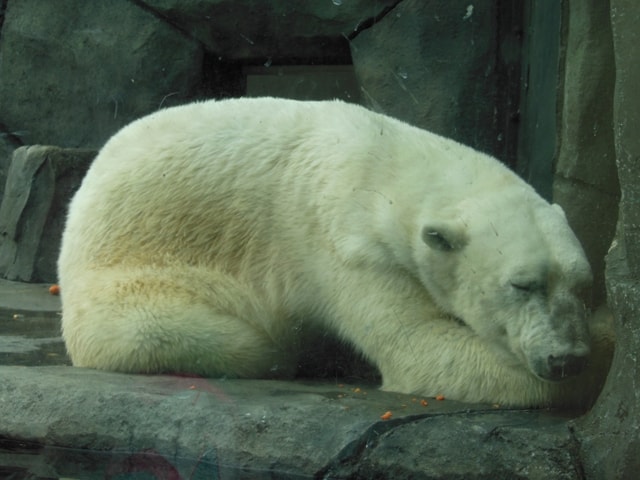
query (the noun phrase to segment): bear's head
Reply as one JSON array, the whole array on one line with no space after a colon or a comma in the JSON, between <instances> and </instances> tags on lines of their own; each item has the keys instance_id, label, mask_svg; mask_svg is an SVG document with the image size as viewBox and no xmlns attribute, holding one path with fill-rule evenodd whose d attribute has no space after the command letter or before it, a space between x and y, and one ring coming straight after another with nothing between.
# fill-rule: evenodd
<instances>
[{"instance_id":1,"label":"bear's head","mask_svg":"<svg viewBox=\"0 0 640 480\"><path fill-rule=\"evenodd\" d=\"M590 287L592 276L588 262L560 207L548 204L527 187L518 186L482 194L443 208L429 218L423 218L414 249L416 266L423 284L439 306L492 345L506 364L524 365L539 378L553 381L579 374L585 365L590 351L590 343L585 308L581 295Z\"/></svg>"}]
</instances>

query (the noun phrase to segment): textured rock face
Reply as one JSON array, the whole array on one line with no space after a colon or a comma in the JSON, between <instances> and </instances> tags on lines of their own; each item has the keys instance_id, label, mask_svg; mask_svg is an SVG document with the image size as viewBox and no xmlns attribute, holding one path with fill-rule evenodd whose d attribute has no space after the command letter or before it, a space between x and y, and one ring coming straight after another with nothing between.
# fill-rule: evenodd
<instances>
[{"instance_id":1,"label":"textured rock face","mask_svg":"<svg viewBox=\"0 0 640 480\"><path fill-rule=\"evenodd\" d=\"M245 93L245 66L280 64L348 64L353 61L370 104L390 114L449 135L507 160L514 141L508 138L507 117L518 109L510 88L518 88L520 42L517 33L494 33L510 22L497 23L498 12L492 0L473 3L457 0L452 5L409 0L298 2L243 0L153 0L132 2L123 0L93 5L81 0L63 0L53 3L35 0L7 1L0 47L0 122L24 144L51 144L66 147L99 147L116 130L133 119L162 107L201 97L241 95Z\"/></svg>"},{"instance_id":2,"label":"textured rock face","mask_svg":"<svg viewBox=\"0 0 640 480\"><path fill-rule=\"evenodd\" d=\"M62 366L25 368L0 366L0 400L4 406L0 411L0 436L37 442L23 453L39 454L30 461L22 460L27 472L43 477L100 478L111 475L139 472L155 473L156 478L262 478L447 479L527 478L545 480L576 480L580 478L565 417L534 411L498 411L490 406L474 406L428 399L428 406L409 396L382 392L362 386L321 383L206 379L159 376L123 375ZM0 443L0 467L17 461L9 456ZM390 420L379 418L387 411L393 412ZM37 444L52 446L38 451Z\"/></svg>"},{"instance_id":3,"label":"textured rock face","mask_svg":"<svg viewBox=\"0 0 640 480\"><path fill-rule=\"evenodd\" d=\"M0 275L11 280L50 282L56 282L56 263L68 203L78 187L96 151L77 149L61 149L56 147L32 146L19 148L14 152L8 173L8 179L0 208Z\"/></svg>"},{"instance_id":4,"label":"textured rock face","mask_svg":"<svg viewBox=\"0 0 640 480\"><path fill-rule=\"evenodd\" d=\"M612 0L610 13L615 57L615 87L613 101L613 127L616 162L621 191L621 198L615 239L608 255L606 269L608 300L615 313L617 336L616 352L609 377L602 394L592 411L576 425L577 436L581 443L586 476L591 479L612 478L635 478L640 470L640 437L639 430L640 408L640 370L638 358L640 347L640 164L640 91L637 86L640 75L640 64L637 60L637 48L640 38L637 26L640 21L640 6L635 0Z\"/></svg>"},{"instance_id":5,"label":"textured rock face","mask_svg":"<svg viewBox=\"0 0 640 480\"><path fill-rule=\"evenodd\" d=\"M566 48L564 54L564 90L559 134L560 142L553 188L553 200L563 206L572 227L581 240L594 272L593 306L597 307L606 303L604 283L604 258L611 244L615 229L619 196L619 185L615 162L614 132L612 128L614 80L616 76L608 2L590 0L571 3L570 14L566 16L567 26Z\"/></svg>"},{"instance_id":6,"label":"textured rock face","mask_svg":"<svg viewBox=\"0 0 640 480\"><path fill-rule=\"evenodd\" d=\"M0 123L0 199L4 191L6 178L13 153L21 144L20 139L10 132Z\"/></svg>"},{"instance_id":7,"label":"textured rock face","mask_svg":"<svg viewBox=\"0 0 640 480\"><path fill-rule=\"evenodd\" d=\"M201 76L202 48L200 44L128 1L88 3L81 0L62 0L58 2L40 2L36 0L8 2L2 29L0 76L0 121L26 144L48 144L69 147L97 148L118 128L138 117L161 106L182 102L191 97Z\"/></svg>"},{"instance_id":8,"label":"textured rock face","mask_svg":"<svg viewBox=\"0 0 640 480\"><path fill-rule=\"evenodd\" d=\"M372 23L400 2L396 0L378 0L374 2L367 0L327 0L323 2L303 2L248 0L144 0L138 4L201 42L208 51L214 52L225 60L264 62L269 59L322 59L324 63L342 63L348 60L347 40Z\"/></svg>"},{"instance_id":9,"label":"textured rock face","mask_svg":"<svg viewBox=\"0 0 640 480\"><path fill-rule=\"evenodd\" d=\"M360 84L364 103L374 109L447 136L508 161L512 159L514 143L511 137L515 135L519 81L509 82L510 75L520 78L520 35L516 22L504 33L497 18L513 13L507 7L490 0L475 2L460 0L449 2L427 2L420 0L406 0L401 2L373 28L362 32L352 41L351 48L356 74Z\"/></svg>"},{"instance_id":10,"label":"textured rock face","mask_svg":"<svg viewBox=\"0 0 640 480\"><path fill-rule=\"evenodd\" d=\"M97 148L120 127L141 116L162 107L186 102L198 97L240 95L245 92L241 65L262 64L280 60L286 63L350 63L347 37L397 2L389 0L372 3L364 0L342 2L284 2L200 0L196 1L138 1L118 0L93 4L78 0L62 0L54 3L35 0L8 1L2 25L2 41L0 45L0 121L5 132L11 133L24 144L48 144L70 147Z\"/></svg>"}]
</instances>

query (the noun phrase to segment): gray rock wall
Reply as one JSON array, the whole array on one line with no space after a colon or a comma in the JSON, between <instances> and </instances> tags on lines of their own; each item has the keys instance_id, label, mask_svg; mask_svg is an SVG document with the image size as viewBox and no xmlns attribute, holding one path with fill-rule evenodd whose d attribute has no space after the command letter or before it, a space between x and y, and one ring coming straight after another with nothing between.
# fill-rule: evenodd
<instances>
[{"instance_id":1,"label":"gray rock wall","mask_svg":"<svg viewBox=\"0 0 640 480\"><path fill-rule=\"evenodd\" d=\"M580 2L571 2L564 16L565 27L563 88L559 92L561 109L558 128L558 149L553 186L553 200L563 206L572 227L581 240L594 271L594 285L592 303L596 307L606 303L604 280L604 258L611 244L615 229L620 191L615 161L616 155L614 144L613 114L615 70L613 41L610 22L608 1L596 0L585 0Z\"/></svg>"},{"instance_id":2,"label":"gray rock wall","mask_svg":"<svg viewBox=\"0 0 640 480\"><path fill-rule=\"evenodd\" d=\"M67 147L97 148L121 126L144 114L164 106L183 102L193 97L201 79L203 50L200 43L128 1L100 2L85 2L81 0L62 0L54 2L43 2L36 0L8 1L1 33L0 54L0 121L25 144L46 144Z\"/></svg>"},{"instance_id":3,"label":"gray rock wall","mask_svg":"<svg viewBox=\"0 0 640 480\"><path fill-rule=\"evenodd\" d=\"M511 120L517 109L520 37L516 27L519 9L505 8L493 0L444 2L407 0L299 2L240 0L179 1L175 0L115 1L93 4L78 0L43 2L36 0L7 1L0 46L0 128L24 144L48 144L69 147L97 148L122 125L153 110L197 98L241 95L245 93L245 67L254 65L301 64L354 64L366 102L374 108L450 136L508 161L514 155Z\"/></svg>"},{"instance_id":4,"label":"gray rock wall","mask_svg":"<svg viewBox=\"0 0 640 480\"><path fill-rule=\"evenodd\" d=\"M92 150L74 149L63 149L56 147L32 146L16 148L8 173L6 186L0 207L0 271L6 279L12 280L42 282L56 282L56 264L68 203L75 192L96 153Z\"/></svg>"},{"instance_id":5,"label":"gray rock wall","mask_svg":"<svg viewBox=\"0 0 640 480\"><path fill-rule=\"evenodd\" d=\"M610 0L610 15L613 43L615 74L612 121L616 163L621 195L615 238L606 259L606 278L608 301L615 314L617 338L616 351L607 383L593 410L574 426L581 445L585 474L588 479L620 478L625 479L637 478L640 467L640 373L638 354L640 350L640 160L640 100L640 63L638 59L640 4L634 0ZM602 109L602 96L597 96L592 108ZM599 1L588 2L596 12L601 6ZM604 219L601 215L592 217L595 224ZM597 29L592 29L590 35L598 35Z\"/></svg>"},{"instance_id":6,"label":"gray rock wall","mask_svg":"<svg viewBox=\"0 0 640 480\"><path fill-rule=\"evenodd\" d=\"M521 8L490 0L471 2L465 0L439 1L407 0L401 2L373 28L361 32L351 43L351 51L363 101L370 108L405 120L413 124L449 137L493 155L510 165L514 163L516 142L518 102L520 84Z\"/></svg>"}]
</instances>

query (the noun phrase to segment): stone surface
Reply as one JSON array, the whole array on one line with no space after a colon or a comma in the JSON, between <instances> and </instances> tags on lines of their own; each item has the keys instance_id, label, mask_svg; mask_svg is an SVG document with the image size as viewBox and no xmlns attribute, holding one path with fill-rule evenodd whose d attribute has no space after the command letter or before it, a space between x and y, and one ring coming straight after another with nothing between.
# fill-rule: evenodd
<instances>
[{"instance_id":1,"label":"stone surface","mask_svg":"<svg viewBox=\"0 0 640 480\"><path fill-rule=\"evenodd\" d=\"M56 262L68 203L80 184L84 175L96 153L95 151L80 149L64 149L46 146L19 147L14 153L9 170L5 189L0 208L0 275L7 279L14 280L42 282L56 282Z\"/></svg>"},{"instance_id":2,"label":"stone surface","mask_svg":"<svg viewBox=\"0 0 640 480\"><path fill-rule=\"evenodd\" d=\"M24 144L51 144L63 146L97 148L122 125L156 109L202 97L242 96L246 88L246 68L267 65L341 65L354 63L370 106L381 106L387 113L451 136L507 160L515 156L512 122L508 118L517 112L519 34L507 27L520 10L516 7L494 7L494 0L471 4L459 0L446 6L408 0L297 2L247 0L121 0L95 5L79 0L61 0L55 3L26 0L6 3L0 48L0 122ZM69 12L73 12L74 22L69 22Z\"/></svg>"},{"instance_id":3,"label":"stone surface","mask_svg":"<svg viewBox=\"0 0 640 480\"><path fill-rule=\"evenodd\" d=\"M619 195L604 191L577 180L556 176L553 186L553 201L563 206L570 225L582 244L593 271L594 278L593 287L587 302L594 309L607 303L605 283L605 256L611 245L615 229L619 199ZM589 169L591 164L585 164L585 169Z\"/></svg>"},{"instance_id":4,"label":"stone surface","mask_svg":"<svg viewBox=\"0 0 640 480\"><path fill-rule=\"evenodd\" d=\"M61 311L60 297L49 293L50 284L46 283L45 284L14 282L0 279L0 312L5 312L10 314L22 311L27 311L35 314L46 313L55 314Z\"/></svg>"},{"instance_id":5,"label":"stone surface","mask_svg":"<svg viewBox=\"0 0 640 480\"><path fill-rule=\"evenodd\" d=\"M586 0L570 6L570 11L566 18L566 37L563 54L564 74L559 139L560 146L556 163L556 175L580 181L602 191L617 195L619 187L615 163L614 133L612 128L613 116L613 93L616 74L613 53L613 41L609 16L608 1Z\"/></svg>"},{"instance_id":6,"label":"stone surface","mask_svg":"<svg viewBox=\"0 0 640 480\"><path fill-rule=\"evenodd\" d=\"M586 417L575 424L576 435L580 442L585 474L587 479L620 478L636 478L640 469L640 371L638 355L640 351L640 207L640 135L640 91L637 86L640 75L640 64L637 60L637 46L640 41L640 33L637 28L640 17L640 4L633 0L612 0L610 13L614 44L616 76L614 95L613 126L617 169L621 190L621 197L616 236L608 256L606 273L609 302L615 314L617 337L616 351L609 376L602 393L592 411Z\"/></svg>"},{"instance_id":7,"label":"stone surface","mask_svg":"<svg viewBox=\"0 0 640 480\"><path fill-rule=\"evenodd\" d=\"M570 4L570 14L566 16L566 35L564 51L564 91L562 95L562 111L560 117L559 148L553 188L553 200L563 206L572 227L580 239L594 271L594 283L593 296L590 303L596 307L606 303L604 280L604 259L614 235L619 197L619 186L615 164L615 151L612 125L613 119L613 94L615 71L608 2L596 0L587 0Z\"/></svg>"},{"instance_id":8,"label":"stone surface","mask_svg":"<svg viewBox=\"0 0 640 480\"><path fill-rule=\"evenodd\" d=\"M385 478L466 479L524 478L529 479L571 479L580 478L579 468L574 459L575 445L568 432L562 417L544 412L510 412L490 413L482 411L471 411L464 413L425 416L415 420L400 423L389 429L371 428L369 433L361 439L361 455L341 460L340 467L327 470L338 478L376 478L384 471Z\"/></svg>"},{"instance_id":9,"label":"stone surface","mask_svg":"<svg viewBox=\"0 0 640 480\"><path fill-rule=\"evenodd\" d=\"M61 336L60 321L61 302L60 297L49 293L50 284L42 284L13 282L0 279L0 365L24 366L45 365L70 365ZM0 478L4 478L0 470Z\"/></svg>"},{"instance_id":10,"label":"stone surface","mask_svg":"<svg viewBox=\"0 0 640 480\"><path fill-rule=\"evenodd\" d=\"M8 130L0 122L0 200L4 192L6 178L13 153L21 144L20 140L15 133Z\"/></svg>"},{"instance_id":11,"label":"stone surface","mask_svg":"<svg viewBox=\"0 0 640 480\"><path fill-rule=\"evenodd\" d=\"M365 25L369 25L398 0L387 0L371 3L364 0L339 2L285 2L205 0L160 0L142 1L117 0L92 4L79 0L61 0L54 3L35 0L8 1L2 24L2 41L0 46L0 122L23 144L52 144L67 147L98 148L119 128L137 118L160 108L204 97L242 96L245 88L243 66L276 62L306 64L349 64L350 60L347 38ZM68 21L72 12L74 21Z\"/></svg>"},{"instance_id":12,"label":"stone surface","mask_svg":"<svg viewBox=\"0 0 640 480\"><path fill-rule=\"evenodd\" d=\"M421 0L403 0L377 24L357 35L351 43L351 50L357 78L361 86L363 102L371 108L447 136L494 155L506 162L512 162L515 158L513 135L517 126L513 123L517 110L520 70L519 57L521 45L517 27L503 32L497 22L499 14L517 16L517 7L499 6L494 1L484 0L471 3L465 0L448 1L445 8L438 2L425 2Z\"/></svg>"},{"instance_id":13,"label":"stone surface","mask_svg":"<svg viewBox=\"0 0 640 480\"><path fill-rule=\"evenodd\" d=\"M0 367L0 436L49 446L37 453L46 459L37 468L46 469L49 477L98 478L106 472L112 474L139 470L168 472L174 470L185 478L494 478L579 479L566 417L542 411L497 411L489 406L468 405L430 399L426 407L410 396L381 392L363 385L267 381L217 380L164 376L123 375L68 367L5 367ZM0 462L15 462L16 452L0 447ZM379 416L390 410L394 416L385 422Z\"/></svg>"},{"instance_id":14,"label":"stone surface","mask_svg":"<svg viewBox=\"0 0 640 480\"><path fill-rule=\"evenodd\" d=\"M97 148L120 127L141 116L164 106L184 102L193 97L202 78L203 51L201 45L178 30L127 0L91 3L80 0L62 0L54 2L41 2L37 0L6 1L0 49L0 121L25 144L51 144L66 147Z\"/></svg>"},{"instance_id":15,"label":"stone surface","mask_svg":"<svg viewBox=\"0 0 640 480\"><path fill-rule=\"evenodd\" d=\"M395 0L356 0L313 2L303 2L247 0L144 0L138 3L201 42L205 48L226 60L263 63L280 59L308 59L299 63L308 63L311 59L325 63L349 63L347 39L364 27L379 19L399 1Z\"/></svg>"}]
</instances>

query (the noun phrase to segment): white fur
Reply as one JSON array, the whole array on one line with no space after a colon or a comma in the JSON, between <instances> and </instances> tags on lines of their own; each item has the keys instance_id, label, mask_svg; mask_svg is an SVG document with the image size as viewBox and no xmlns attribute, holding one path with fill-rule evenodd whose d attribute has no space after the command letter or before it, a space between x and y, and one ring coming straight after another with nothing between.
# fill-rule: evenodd
<instances>
[{"instance_id":1,"label":"white fur","mask_svg":"<svg viewBox=\"0 0 640 480\"><path fill-rule=\"evenodd\" d=\"M336 102L302 102L265 98L202 102L159 111L124 128L104 146L71 204L59 264L63 309L63 334L74 365L129 372L189 372L211 376L266 377L294 372L302 335L311 321L349 341L381 370L384 389L423 395L443 394L452 399L520 405L575 404L595 394L606 361L599 358L611 345L596 349L588 371L562 383L541 380L548 355L587 355L591 343L582 305L574 291L590 282L590 268L560 209L551 206L498 161L454 142L356 106Z\"/></svg>"}]
</instances>

